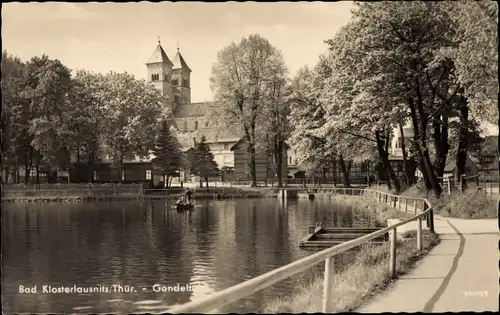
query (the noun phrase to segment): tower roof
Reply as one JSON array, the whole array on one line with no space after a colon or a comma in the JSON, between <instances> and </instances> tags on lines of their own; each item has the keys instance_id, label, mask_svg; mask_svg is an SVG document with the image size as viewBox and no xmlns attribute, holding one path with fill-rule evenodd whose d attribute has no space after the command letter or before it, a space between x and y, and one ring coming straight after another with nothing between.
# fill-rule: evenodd
<instances>
[{"instance_id":1,"label":"tower roof","mask_svg":"<svg viewBox=\"0 0 500 315\"><path fill-rule=\"evenodd\" d=\"M190 73L191 71L191 70L186 63L179 51L179 48L177 48L177 52L173 60L173 69L181 69L188 70Z\"/></svg>"},{"instance_id":2,"label":"tower roof","mask_svg":"<svg viewBox=\"0 0 500 315\"><path fill-rule=\"evenodd\" d=\"M163 49L159 41L158 44L155 50L149 59L146 64L159 63L165 63L168 65L172 67L174 63L172 63Z\"/></svg>"}]
</instances>

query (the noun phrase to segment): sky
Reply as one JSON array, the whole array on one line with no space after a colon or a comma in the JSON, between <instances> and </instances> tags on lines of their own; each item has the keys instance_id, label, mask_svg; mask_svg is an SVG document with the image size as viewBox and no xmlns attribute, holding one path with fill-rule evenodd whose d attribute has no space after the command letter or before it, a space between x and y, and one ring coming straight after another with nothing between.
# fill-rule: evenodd
<instances>
[{"instance_id":1,"label":"sky","mask_svg":"<svg viewBox=\"0 0 500 315\"><path fill-rule=\"evenodd\" d=\"M176 54L177 44L191 71L192 102L203 102L213 100L209 84L211 68L220 49L253 33L257 33L269 40L271 44L281 50L291 75L305 65L313 66L318 60L319 55L327 50L324 40L331 38L350 18L353 5L350 1L337 2L259 3L254 2L238 3L167 2L159 3L142 2L121 4L117 3L7 3L2 5L2 47L9 53L25 61L34 56L45 54L54 59L58 59L71 69L87 69L95 72L106 73L110 71L131 73L138 78L146 78L145 63L154 51L159 39L171 61Z\"/></svg>"}]
</instances>

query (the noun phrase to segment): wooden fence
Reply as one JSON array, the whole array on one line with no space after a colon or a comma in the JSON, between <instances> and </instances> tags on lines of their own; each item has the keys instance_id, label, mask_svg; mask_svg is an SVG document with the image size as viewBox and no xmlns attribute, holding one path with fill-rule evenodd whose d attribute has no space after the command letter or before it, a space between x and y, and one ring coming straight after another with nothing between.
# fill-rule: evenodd
<instances>
[{"instance_id":1,"label":"wooden fence","mask_svg":"<svg viewBox=\"0 0 500 315\"><path fill-rule=\"evenodd\" d=\"M393 204L401 203L403 199L408 208L409 203L414 208L415 213L419 212L416 207L422 206L421 211L413 217L375 232L327 249L282 267L216 293L207 297L178 306L172 308L167 311L170 313L205 313L214 310L251 295L256 292L262 290L324 261L325 265L323 297L322 311L326 313L331 310L329 298L333 283L333 270L334 266L333 261L335 256L355 247L365 244L369 241L381 236L388 232L392 232L390 239L390 248L389 263L391 275L394 279L396 275L396 246L397 228L413 221L417 221L417 237L416 246L418 250L422 250L422 219L428 216L433 217L433 208L427 200L394 195L378 191L357 189L353 188L336 188L331 192L341 192L352 195L365 195L384 202L393 202ZM433 223L429 230L433 231Z\"/></svg>"}]
</instances>

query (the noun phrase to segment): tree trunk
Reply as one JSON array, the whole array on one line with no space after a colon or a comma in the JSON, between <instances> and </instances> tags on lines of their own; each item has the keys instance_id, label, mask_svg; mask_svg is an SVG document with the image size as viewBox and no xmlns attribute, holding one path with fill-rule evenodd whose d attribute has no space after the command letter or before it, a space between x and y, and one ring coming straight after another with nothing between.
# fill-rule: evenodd
<instances>
[{"instance_id":1,"label":"tree trunk","mask_svg":"<svg viewBox=\"0 0 500 315\"><path fill-rule=\"evenodd\" d=\"M422 98L419 85L417 79L417 89L416 87L417 100L416 105L411 97L409 100L410 110L416 138L419 140L416 143L419 155L421 158L421 170L425 180L430 186L438 199L441 196L442 190L434 171L429 155L426 143L427 137L427 117L423 107ZM417 119L417 112L419 117Z\"/></svg>"},{"instance_id":2,"label":"tree trunk","mask_svg":"<svg viewBox=\"0 0 500 315\"><path fill-rule=\"evenodd\" d=\"M248 145L248 153L250 160L250 167L251 185L249 186L253 187L257 187L256 165L255 151L255 147L253 143L249 142Z\"/></svg>"},{"instance_id":3,"label":"tree trunk","mask_svg":"<svg viewBox=\"0 0 500 315\"><path fill-rule=\"evenodd\" d=\"M444 174L444 170L446 165L447 156L449 151L448 134L448 117L444 116L442 119L436 118L434 121L434 139L436 150L436 159L434 164L436 170L436 174L438 178L442 178Z\"/></svg>"},{"instance_id":4,"label":"tree trunk","mask_svg":"<svg viewBox=\"0 0 500 315\"><path fill-rule=\"evenodd\" d=\"M415 168L410 165L410 161L407 156L406 148L403 125L400 122L399 127L399 128L401 136L401 146L403 158L404 168L405 172L406 186L409 187L414 184L415 172Z\"/></svg>"},{"instance_id":5,"label":"tree trunk","mask_svg":"<svg viewBox=\"0 0 500 315\"><path fill-rule=\"evenodd\" d=\"M465 99L459 99L459 112L460 122L459 139L459 143L457 155L456 160L456 165L455 169L454 176L455 181L459 182L461 174L465 174L465 170L467 158L467 153L468 145L467 141L468 127L468 113L469 115L467 103Z\"/></svg>"},{"instance_id":6,"label":"tree trunk","mask_svg":"<svg viewBox=\"0 0 500 315\"><path fill-rule=\"evenodd\" d=\"M209 188L208 179L208 177L205 177L206 187L207 188Z\"/></svg>"},{"instance_id":7,"label":"tree trunk","mask_svg":"<svg viewBox=\"0 0 500 315\"><path fill-rule=\"evenodd\" d=\"M25 184L28 184L29 182L31 170L31 164L29 163L28 162L27 158L24 165L25 171Z\"/></svg>"},{"instance_id":8,"label":"tree trunk","mask_svg":"<svg viewBox=\"0 0 500 315\"><path fill-rule=\"evenodd\" d=\"M6 183L8 183L9 182L10 168L9 166L6 166L4 170L4 175L2 179L3 181L1 182Z\"/></svg>"},{"instance_id":9,"label":"tree trunk","mask_svg":"<svg viewBox=\"0 0 500 315\"><path fill-rule=\"evenodd\" d=\"M15 171L14 175L15 177L14 181L17 185L18 184L20 183L19 166L17 159L16 157L15 164L15 168L14 173Z\"/></svg>"},{"instance_id":10,"label":"tree trunk","mask_svg":"<svg viewBox=\"0 0 500 315\"><path fill-rule=\"evenodd\" d=\"M387 152L387 156L388 156L390 140L390 136L388 131L386 135L385 134L384 147L384 151ZM391 184L391 176L389 172L389 168L388 167L384 167L384 168L386 171L386 180L388 189L390 190L392 189ZM392 166L389 160L389 164L388 164L392 170L393 170Z\"/></svg>"},{"instance_id":11,"label":"tree trunk","mask_svg":"<svg viewBox=\"0 0 500 315\"><path fill-rule=\"evenodd\" d=\"M389 177L387 181L389 183L390 179L393 182L396 194L399 194L401 190L401 186L397 177L389 161L388 156L389 158L388 153L385 149L385 147L382 139L379 132L376 132L377 150L378 152L384 168Z\"/></svg>"},{"instance_id":12,"label":"tree trunk","mask_svg":"<svg viewBox=\"0 0 500 315\"><path fill-rule=\"evenodd\" d=\"M274 137L279 139L275 139L275 149L273 153L274 155L276 168L276 174L278 178L277 188L278 187L282 187L283 165L283 151L284 147L283 142L278 135Z\"/></svg>"},{"instance_id":13,"label":"tree trunk","mask_svg":"<svg viewBox=\"0 0 500 315\"><path fill-rule=\"evenodd\" d=\"M334 157L332 160L332 178L334 187L336 187L337 183L337 161Z\"/></svg>"},{"instance_id":14,"label":"tree trunk","mask_svg":"<svg viewBox=\"0 0 500 315\"><path fill-rule=\"evenodd\" d=\"M94 166L95 154L95 150L88 154L88 168L87 166L88 174L88 181L89 183L93 183L94 181L94 175L93 177L94 171Z\"/></svg>"},{"instance_id":15,"label":"tree trunk","mask_svg":"<svg viewBox=\"0 0 500 315\"><path fill-rule=\"evenodd\" d=\"M343 182L344 188L348 188L352 185L350 183L349 172L346 166L346 164L343 158L342 154L340 155L339 156L339 161L340 165L343 175Z\"/></svg>"}]
</instances>

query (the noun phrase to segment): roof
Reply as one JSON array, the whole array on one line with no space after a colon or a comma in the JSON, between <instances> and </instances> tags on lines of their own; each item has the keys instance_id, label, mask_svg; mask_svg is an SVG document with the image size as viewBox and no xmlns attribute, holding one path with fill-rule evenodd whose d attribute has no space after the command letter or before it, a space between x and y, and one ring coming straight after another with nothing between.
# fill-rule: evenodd
<instances>
[{"instance_id":1,"label":"roof","mask_svg":"<svg viewBox=\"0 0 500 315\"><path fill-rule=\"evenodd\" d=\"M167 55L163 49L160 43L159 42L155 50L151 56L148 60L146 64L160 63L164 63L173 68L173 64L169 59Z\"/></svg>"},{"instance_id":2,"label":"roof","mask_svg":"<svg viewBox=\"0 0 500 315\"><path fill-rule=\"evenodd\" d=\"M236 143L241 139L238 136L237 127L231 128L202 128L194 132L186 133L178 133L178 140L180 144L184 151L185 151L194 146L195 141L197 142L201 141L202 137L205 136L206 142L209 143Z\"/></svg>"},{"instance_id":3,"label":"roof","mask_svg":"<svg viewBox=\"0 0 500 315\"><path fill-rule=\"evenodd\" d=\"M191 71L191 70L186 63L184 59L180 53L178 48L176 55L174 56L173 63L173 69L181 69L188 70L190 73Z\"/></svg>"},{"instance_id":4,"label":"roof","mask_svg":"<svg viewBox=\"0 0 500 315\"><path fill-rule=\"evenodd\" d=\"M246 140L245 138L241 137L240 137L238 141L231 146L230 150L232 151L236 149L238 145L245 142ZM284 145L286 150L288 150L290 148L289 144L285 141L284 140Z\"/></svg>"},{"instance_id":5,"label":"roof","mask_svg":"<svg viewBox=\"0 0 500 315\"><path fill-rule=\"evenodd\" d=\"M211 108L213 103L207 102L202 102L198 103L182 104L175 107L173 114L176 118L184 118L200 116L205 116L210 108Z\"/></svg>"},{"instance_id":6,"label":"roof","mask_svg":"<svg viewBox=\"0 0 500 315\"><path fill-rule=\"evenodd\" d=\"M446 173L450 173L454 172L456 165L456 157L449 157L445 166L444 171ZM466 166L468 166L472 168L476 168L477 170L477 166L476 165L469 155L467 155L466 164Z\"/></svg>"}]
</instances>

